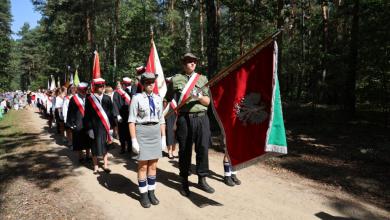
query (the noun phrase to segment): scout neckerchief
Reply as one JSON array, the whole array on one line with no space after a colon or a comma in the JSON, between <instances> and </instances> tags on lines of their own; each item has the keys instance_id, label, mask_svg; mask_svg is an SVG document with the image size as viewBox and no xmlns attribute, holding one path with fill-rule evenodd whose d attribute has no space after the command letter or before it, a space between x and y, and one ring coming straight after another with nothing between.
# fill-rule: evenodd
<instances>
[{"instance_id":1,"label":"scout neckerchief","mask_svg":"<svg viewBox=\"0 0 390 220\"><path fill-rule=\"evenodd\" d=\"M107 138L108 142L111 142L111 139L109 131L110 131L110 123L106 113L105 112L100 102L99 102L94 94L92 94L88 97L90 101L92 106L98 115L101 120L102 123L106 130L107 136Z\"/></svg>"},{"instance_id":2,"label":"scout neckerchief","mask_svg":"<svg viewBox=\"0 0 390 220\"><path fill-rule=\"evenodd\" d=\"M167 105L163 111L163 115L166 116L166 115L169 111L171 108L174 112L177 106L177 104L175 100L173 98L170 103Z\"/></svg>"},{"instance_id":3,"label":"scout neckerchief","mask_svg":"<svg viewBox=\"0 0 390 220\"><path fill-rule=\"evenodd\" d=\"M178 106L179 105L184 101L186 101L188 97L189 97L191 92L195 86L200 76L201 75L197 73L193 73L190 78L186 84L181 94L180 98L178 102Z\"/></svg>"},{"instance_id":4,"label":"scout neckerchief","mask_svg":"<svg viewBox=\"0 0 390 220\"><path fill-rule=\"evenodd\" d=\"M85 105L84 101L77 95L72 96L74 97L75 103L83 117L84 117L85 112L84 111L84 105Z\"/></svg>"},{"instance_id":5,"label":"scout neckerchief","mask_svg":"<svg viewBox=\"0 0 390 220\"><path fill-rule=\"evenodd\" d=\"M124 99L126 103L130 105L131 100L130 96L122 89L120 88L116 90L120 96Z\"/></svg>"}]
</instances>

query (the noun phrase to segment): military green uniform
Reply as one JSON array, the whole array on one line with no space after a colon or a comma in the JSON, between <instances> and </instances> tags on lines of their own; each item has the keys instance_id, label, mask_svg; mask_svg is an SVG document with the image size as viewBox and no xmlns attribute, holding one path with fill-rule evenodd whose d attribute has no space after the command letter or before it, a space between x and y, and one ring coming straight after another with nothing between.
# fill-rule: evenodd
<instances>
[{"instance_id":1,"label":"military green uniform","mask_svg":"<svg viewBox=\"0 0 390 220\"><path fill-rule=\"evenodd\" d=\"M208 149L211 142L211 138L209 120L207 114L207 108L209 107L203 105L198 101L191 100L180 109L178 113L176 135L179 145L179 162L180 176L186 178L190 175L190 171L192 150L192 144L195 143L196 161L196 172L201 177L206 177L209 173ZM184 74L178 74L173 76L169 85L166 97L169 103L173 97L180 97L183 90L190 77ZM201 89L208 81L205 75L201 75L196 83L194 89ZM203 96L209 96L209 89L206 87L201 90ZM178 100L176 100L177 104Z\"/></svg>"}]
</instances>

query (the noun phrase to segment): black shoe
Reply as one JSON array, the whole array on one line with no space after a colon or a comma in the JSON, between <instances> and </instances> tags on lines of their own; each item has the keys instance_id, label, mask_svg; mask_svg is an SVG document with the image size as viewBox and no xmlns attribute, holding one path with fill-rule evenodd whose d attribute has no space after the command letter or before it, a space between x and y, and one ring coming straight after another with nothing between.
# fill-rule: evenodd
<instances>
[{"instance_id":1,"label":"black shoe","mask_svg":"<svg viewBox=\"0 0 390 220\"><path fill-rule=\"evenodd\" d=\"M159 201L156 197L154 192L156 191L154 190L149 190L148 193L149 199L151 203L151 204L156 205L160 204L159 203Z\"/></svg>"},{"instance_id":2,"label":"black shoe","mask_svg":"<svg viewBox=\"0 0 390 220\"><path fill-rule=\"evenodd\" d=\"M231 178L236 185L240 185L241 183L241 182L234 173L233 175L232 173Z\"/></svg>"},{"instance_id":3,"label":"black shoe","mask_svg":"<svg viewBox=\"0 0 390 220\"><path fill-rule=\"evenodd\" d=\"M229 186L234 186L235 184L231 177L232 176L224 176L224 183Z\"/></svg>"},{"instance_id":4,"label":"black shoe","mask_svg":"<svg viewBox=\"0 0 390 220\"><path fill-rule=\"evenodd\" d=\"M112 171L108 168L103 167L102 170L103 168L104 172L109 173Z\"/></svg>"},{"instance_id":5,"label":"black shoe","mask_svg":"<svg viewBox=\"0 0 390 220\"><path fill-rule=\"evenodd\" d=\"M149 208L151 205L151 203L149 199L148 194L146 191L145 193L141 193L140 198L140 200L139 200L142 207L145 208Z\"/></svg>"},{"instance_id":6,"label":"black shoe","mask_svg":"<svg viewBox=\"0 0 390 220\"><path fill-rule=\"evenodd\" d=\"M189 187L188 178L183 178L181 187L180 191L181 195L186 196L184 197L189 197L190 193Z\"/></svg>"},{"instance_id":7,"label":"black shoe","mask_svg":"<svg viewBox=\"0 0 390 220\"><path fill-rule=\"evenodd\" d=\"M206 181L206 177L200 177L199 175L199 179L198 184L200 188L201 189L208 193L214 193L215 191L211 186L210 187Z\"/></svg>"}]
</instances>

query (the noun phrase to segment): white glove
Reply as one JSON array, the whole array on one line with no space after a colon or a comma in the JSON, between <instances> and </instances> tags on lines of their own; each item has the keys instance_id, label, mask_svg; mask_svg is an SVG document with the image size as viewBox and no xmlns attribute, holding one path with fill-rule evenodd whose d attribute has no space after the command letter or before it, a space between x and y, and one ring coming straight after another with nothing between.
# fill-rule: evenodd
<instances>
[{"instance_id":1,"label":"white glove","mask_svg":"<svg viewBox=\"0 0 390 220\"><path fill-rule=\"evenodd\" d=\"M91 139L94 139L94 134L92 129L90 129L89 131L88 129L88 134Z\"/></svg>"},{"instance_id":2,"label":"white glove","mask_svg":"<svg viewBox=\"0 0 390 220\"><path fill-rule=\"evenodd\" d=\"M197 92L197 90L193 90L191 94L192 101L198 101L202 96L203 98L202 92Z\"/></svg>"},{"instance_id":3,"label":"white glove","mask_svg":"<svg viewBox=\"0 0 390 220\"><path fill-rule=\"evenodd\" d=\"M121 123L123 120L121 116L119 114L117 117L118 122Z\"/></svg>"},{"instance_id":4,"label":"white glove","mask_svg":"<svg viewBox=\"0 0 390 220\"><path fill-rule=\"evenodd\" d=\"M136 138L134 138L130 141L132 141L132 151L137 154L139 154L140 148L138 142Z\"/></svg>"},{"instance_id":5,"label":"white glove","mask_svg":"<svg viewBox=\"0 0 390 220\"><path fill-rule=\"evenodd\" d=\"M166 151L167 150L166 137L167 136L162 136L161 139L161 143L162 151Z\"/></svg>"}]
</instances>

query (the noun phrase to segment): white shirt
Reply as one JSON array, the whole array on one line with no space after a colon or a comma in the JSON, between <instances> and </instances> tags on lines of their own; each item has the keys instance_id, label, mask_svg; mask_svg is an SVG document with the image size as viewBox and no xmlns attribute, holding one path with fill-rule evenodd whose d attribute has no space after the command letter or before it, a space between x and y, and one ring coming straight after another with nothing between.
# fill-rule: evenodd
<instances>
[{"instance_id":1,"label":"white shirt","mask_svg":"<svg viewBox=\"0 0 390 220\"><path fill-rule=\"evenodd\" d=\"M61 108L61 110L64 102L64 99L58 96L57 96L55 100L55 108Z\"/></svg>"}]
</instances>

